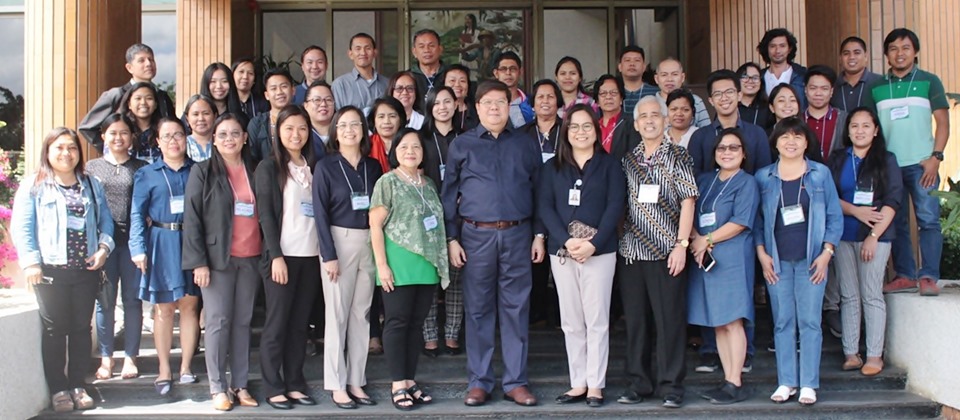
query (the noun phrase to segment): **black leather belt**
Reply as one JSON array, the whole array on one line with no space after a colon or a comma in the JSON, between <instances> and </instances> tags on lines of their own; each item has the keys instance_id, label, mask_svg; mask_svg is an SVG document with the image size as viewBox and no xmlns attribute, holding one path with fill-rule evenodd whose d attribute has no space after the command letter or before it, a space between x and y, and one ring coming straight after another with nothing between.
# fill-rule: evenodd
<instances>
[{"instance_id":1,"label":"black leather belt","mask_svg":"<svg viewBox=\"0 0 960 420\"><path fill-rule=\"evenodd\" d=\"M152 226L175 231L179 231L183 230L183 223L170 223L152 222Z\"/></svg>"}]
</instances>

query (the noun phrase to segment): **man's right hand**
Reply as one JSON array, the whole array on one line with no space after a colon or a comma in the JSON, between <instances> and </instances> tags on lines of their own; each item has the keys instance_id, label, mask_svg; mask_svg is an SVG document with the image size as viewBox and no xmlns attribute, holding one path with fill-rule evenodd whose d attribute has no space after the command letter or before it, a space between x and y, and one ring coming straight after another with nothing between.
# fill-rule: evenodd
<instances>
[{"instance_id":1,"label":"man's right hand","mask_svg":"<svg viewBox=\"0 0 960 420\"><path fill-rule=\"evenodd\" d=\"M465 253L463 249L457 240L453 240L448 243L448 251L450 264L457 268L462 268L466 261L466 257Z\"/></svg>"}]
</instances>

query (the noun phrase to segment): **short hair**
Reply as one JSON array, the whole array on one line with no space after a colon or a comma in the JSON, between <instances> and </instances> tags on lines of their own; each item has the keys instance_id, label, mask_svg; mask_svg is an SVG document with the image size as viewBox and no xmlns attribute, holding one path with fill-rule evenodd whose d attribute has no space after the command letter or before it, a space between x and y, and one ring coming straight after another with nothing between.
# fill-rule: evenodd
<instances>
[{"instance_id":1,"label":"short hair","mask_svg":"<svg viewBox=\"0 0 960 420\"><path fill-rule=\"evenodd\" d=\"M306 91L304 96L306 97L314 88L320 87L324 87L331 91L331 95L333 95L332 87L324 80L316 80L310 84Z\"/></svg>"},{"instance_id":2,"label":"short hair","mask_svg":"<svg viewBox=\"0 0 960 420\"><path fill-rule=\"evenodd\" d=\"M497 80L484 80L478 86L475 95L476 104L484 97L484 96L493 91L499 91L505 93L508 101L511 101L511 96L509 88L506 84Z\"/></svg>"},{"instance_id":3,"label":"short hair","mask_svg":"<svg viewBox=\"0 0 960 420\"><path fill-rule=\"evenodd\" d=\"M496 62L496 66L499 67L503 60L513 60L517 63L518 67L522 68L522 62L520 58L516 53L511 51L506 51L508 52L503 53L498 57Z\"/></svg>"},{"instance_id":4,"label":"short hair","mask_svg":"<svg viewBox=\"0 0 960 420\"><path fill-rule=\"evenodd\" d=\"M646 60L645 53L644 49L638 46L634 45L628 45L621 50L618 57L618 61L622 61L624 55L631 52L639 53L644 60Z\"/></svg>"},{"instance_id":5,"label":"short hair","mask_svg":"<svg viewBox=\"0 0 960 420\"><path fill-rule=\"evenodd\" d=\"M348 49L352 49L352 46L355 39L362 38L366 38L370 40L373 47L375 49L377 48L375 39L370 35L367 33L363 32L359 32L351 37L349 41L348 48Z\"/></svg>"},{"instance_id":6,"label":"short hair","mask_svg":"<svg viewBox=\"0 0 960 420\"><path fill-rule=\"evenodd\" d=\"M741 91L741 85L738 74L728 69L721 69L712 72L708 75L707 82L707 94L712 97L713 91L713 86L716 82L724 80L729 80L733 82L737 91Z\"/></svg>"},{"instance_id":7,"label":"short hair","mask_svg":"<svg viewBox=\"0 0 960 420\"><path fill-rule=\"evenodd\" d=\"M666 106L657 99L656 95L648 95L641 98L638 102L633 111L633 117L635 121L638 117L640 107L648 103L653 103L657 104L662 115L665 118L667 114Z\"/></svg>"},{"instance_id":8,"label":"short hair","mask_svg":"<svg viewBox=\"0 0 960 420\"><path fill-rule=\"evenodd\" d=\"M275 76L281 76L287 79L288 82L292 85L294 85L294 80L288 70L282 68L276 67L278 68L273 68L266 71L263 77L263 85L265 90L269 79Z\"/></svg>"},{"instance_id":9,"label":"short hair","mask_svg":"<svg viewBox=\"0 0 960 420\"><path fill-rule=\"evenodd\" d=\"M145 44L141 43L135 43L126 49L125 58L127 63L132 63L136 55L136 54L145 52L152 56L156 56L155 55L152 48Z\"/></svg>"},{"instance_id":10,"label":"short hair","mask_svg":"<svg viewBox=\"0 0 960 420\"><path fill-rule=\"evenodd\" d=\"M550 79L541 79L534 83L529 95L528 94L527 102L531 107L535 107L535 97L539 88L542 86L549 86L553 88L556 98L556 102L558 109L562 109L564 106L564 102L561 89L557 83Z\"/></svg>"},{"instance_id":11,"label":"short hair","mask_svg":"<svg viewBox=\"0 0 960 420\"><path fill-rule=\"evenodd\" d=\"M423 138L416 129L409 127L402 127L398 132L391 143L391 146L388 152L388 161L390 168L396 168L400 166L397 151L399 145L404 136L411 134L415 134L420 144L422 151L425 152L426 148ZM423 168L423 157L421 157L421 161L418 168Z\"/></svg>"},{"instance_id":12,"label":"short hair","mask_svg":"<svg viewBox=\"0 0 960 420\"><path fill-rule=\"evenodd\" d=\"M691 109L695 109L695 100L693 94L689 89L683 88L678 88L668 94L665 102L668 108L675 101L679 99L686 99L690 105Z\"/></svg>"},{"instance_id":13,"label":"short hair","mask_svg":"<svg viewBox=\"0 0 960 420\"><path fill-rule=\"evenodd\" d=\"M850 36L842 40L840 44L840 50L842 51L844 47L848 44L852 42L858 43L864 50L866 53L867 49L866 42L862 38L855 36Z\"/></svg>"},{"instance_id":14,"label":"short hair","mask_svg":"<svg viewBox=\"0 0 960 420\"><path fill-rule=\"evenodd\" d=\"M370 131L374 134L380 134L377 133L375 121L378 108L382 106L387 106L394 109L398 113L399 121L399 125L401 128L407 125L408 120L402 104L395 98L391 96L384 96L375 100L369 109L369 112L367 116L367 122L370 128Z\"/></svg>"},{"instance_id":15,"label":"short hair","mask_svg":"<svg viewBox=\"0 0 960 420\"><path fill-rule=\"evenodd\" d=\"M737 127L729 127L721 130L716 136L712 150L712 168L719 169L716 160L717 147L721 144L723 138L729 135L735 137L739 140L744 158L741 162L740 167L749 173L753 172L752 162L749 158L748 151L745 140L745 136L741 129Z\"/></svg>"},{"instance_id":16,"label":"short hair","mask_svg":"<svg viewBox=\"0 0 960 420\"><path fill-rule=\"evenodd\" d=\"M186 103L184 107L183 116L186 117L189 113L192 106L198 102L205 102L211 109L215 120L219 115L219 111L216 105L214 100L208 96L200 94L195 94L190 97Z\"/></svg>"},{"instance_id":17,"label":"short hair","mask_svg":"<svg viewBox=\"0 0 960 420\"><path fill-rule=\"evenodd\" d=\"M361 125L361 137L359 145L361 156L368 156L371 150L372 145L368 133L368 126L362 110L352 105L347 105L342 107L335 112L331 122L332 129L330 133L330 138L327 145L327 150L332 153L339 152L339 147L338 131L336 127L339 123L339 121L347 112L352 112L358 115Z\"/></svg>"},{"instance_id":18,"label":"short hair","mask_svg":"<svg viewBox=\"0 0 960 420\"><path fill-rule=\"evenodd\" d=\"M134 121L127 116L123 114L118 113L114 113L107 116L100 125L101 137L111 125L117 122L121 122L128 126L128 128L131 132L131 134L136 131L136 127Z\"/></svg>"},{"instance_id":19,"label":"short hair","mask_svg":"<svg viewBox=\"0 0 960 420\"><path fill-rule=\"evenodd\" d=\"M624 99L625 93L625 88L622 79L621 79L610 74L602 74L596 81L593 86L594 90L594 94L593 97L595 102L600 102L599 93L600 87L608 81L614 81L619 95L622 101Z\"/></svg>"},{"instance_id":20,"label":"short hair","mask_svg":"<svg viewBox=\"0 0 960 420\"><path fill-rule=\"evenodd\" d=\"M415 44L417 39L418 38L423 35L433 35L440 44L441 40L439 34L432 29L426 28L418 30L413 36L412 39L412 43Z\"/></svg>"},{"instance_id":21,"label":"short hair","mask_svg":"<svg viewBox=\"0 0 960 420\"><path fill-rule=\"evenodd\" d=\"M883 42L883 51L886 53L890 44L898 40L905 38L910 40L916 52L920 52L920 44L918 36L912 31L906 28L896 28L888 33Z\"/></svg>"},{"instance_id":22,"label":"short hair","mask_svg":"<svg viewBox=\"0 0 960 420\"><path fill-rule=\"evenodd\" d=\"M807 145L803 155L808 159L822 163L822 157L819 150L819 142L815 133L806 123L801 116L792 116L783 119L776 123L773 128L769 140L770 144L770 148L775 157L779 158L779 152L776 147L777 140L785 134L799 134L806 138Z\"/></svg>"},{"instance_id":23,"label":"short hair","mask_svg":"<svg viewBox=\"0 0 960 420\"><path fill-rule=\"evenodd\" d=\"M798 43L797 39L790 31L785 28L776 28L767 31L757 46L757 50L764 62L771 63L768 50L770 42L779 37L785 37L790 51L786 60L791 63L795 60L798 48Z\"/></svg>"},{"instance_id":24,"label":"short hair","mask_svg":"<svg viewBox=\"0 0 960 420\"><path fill-rule=\"evenodd\" d=\"M314 50L320 51L323 55L325 60L327 59L327 54L325 50L325 49L316 45L310 45L304 49L300 56L300 59L301 65L304 60L307 53Z\"/></svg>"},{"instance_id":25,"label":"short hair","mask_svg":"<svg viewBox=\"0 0 960 420\"><path fill-rule=\"evenodd\" d=\"M837 80L837 75L835 71L828 66L824 65L814 65L809 67L804 77L804 86L808 85L812 77L817 76L823 77L827 79L831 87L835 85Z\"/></svg>"}]
</instances>

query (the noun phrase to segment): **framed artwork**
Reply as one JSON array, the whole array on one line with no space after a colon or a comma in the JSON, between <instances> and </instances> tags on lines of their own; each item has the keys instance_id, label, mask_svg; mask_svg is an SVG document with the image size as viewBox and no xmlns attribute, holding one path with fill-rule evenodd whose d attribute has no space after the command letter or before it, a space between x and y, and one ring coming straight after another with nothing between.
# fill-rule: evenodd
<instances>
[{"instance_id":1,"label":"framed artwork","mask_svg":"<svg viewBox=\"0 0 960 420\"><path fill-rule=\"evenodd\" d=\"M471 69L471 80L480 81L494 78L493 71L497 58L505 52L512 51L527 62L525 55L528 36L525 26L527 19L527 11L520 9L469 9L467 10L418 10L410 12L411 34L423 29L432 29L438 33L444 50L442 57L443 62L448 64L459 63Z\"/></svg>"}]
</instances>

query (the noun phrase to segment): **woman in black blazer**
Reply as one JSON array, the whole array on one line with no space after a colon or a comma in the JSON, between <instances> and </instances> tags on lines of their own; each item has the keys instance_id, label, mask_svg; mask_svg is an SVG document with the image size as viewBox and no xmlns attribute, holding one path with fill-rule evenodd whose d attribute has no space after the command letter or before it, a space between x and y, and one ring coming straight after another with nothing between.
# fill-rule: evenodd
<instances>
[{"instance_id":1,"label":"woman in black blazer","mask_svg":"<svg viewBox=\"0 0 960 420\"><path fill-rule=\"evenodd\" d=\"M194 270L194 281L201 289L204 304L205 322L205 357L215 409L224 411L232 409L234 396L241 406L258 406L257 402L246 389L249 370L250 324L260 276L259 265L262 238L258 222L253 186L253 171L246 133L240 117L229 112L219 117L214 124L214 149L210 159L197 164L191 171L186 190L183 245L183 270ZM226 379L228 353L231 375L229 388Z\"/></svg>"},{"instance_id":2,"label":"woman in black blazer","mask_svg":"<svg viewBox=\"0 0 960 420\"><path fill-rule=\"evenodd\" d=\"M309 115L300 106L288 105L279 112L276 124L277 135L272 143L273 155L259 164L255 173L259 220L264 236L264 250L261 263L266 304L266 318L260 346L260 363L265 385L267 404L277 409L291 409L293 403L312 405L317 404L307 393L307 384L303 373L307 336L307 324L320 284L319 244L313 213L311 190L314 159Z\"/></svg>"}]
</instances>

